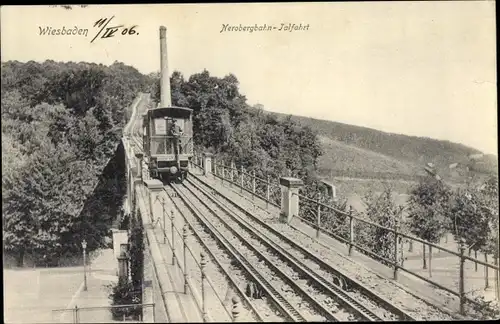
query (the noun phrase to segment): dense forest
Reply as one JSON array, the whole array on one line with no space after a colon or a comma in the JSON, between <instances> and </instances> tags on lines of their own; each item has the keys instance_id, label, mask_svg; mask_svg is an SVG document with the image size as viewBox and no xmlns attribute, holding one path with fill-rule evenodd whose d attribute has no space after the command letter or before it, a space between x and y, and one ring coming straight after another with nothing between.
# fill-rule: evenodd
<instances>
[{"instance_id":1,"label":"dense forest","mask_svg":"<svg viewBox=\"0 0 500 324\"><path fill-rule=\"evenodd\" d=\"M140 91L148 91L149 79L141 74L136 69L117 62L110 66L82 63L46 61L42 64L32 61L25 63L10 61L2 64L1 114L2 122L2 215L5 252L16 256L18 265L22 265L25 254L32 256L36 261L49 263L56 262L62 256L81 251L80 245L83 235L87 239L89 252L102 246L114 214L119 210L123 191L123 180L118 172L114 172L120 162L115 153L120 142L122 128L127 117L127 109Z\"/></svg>"}]
</instances>

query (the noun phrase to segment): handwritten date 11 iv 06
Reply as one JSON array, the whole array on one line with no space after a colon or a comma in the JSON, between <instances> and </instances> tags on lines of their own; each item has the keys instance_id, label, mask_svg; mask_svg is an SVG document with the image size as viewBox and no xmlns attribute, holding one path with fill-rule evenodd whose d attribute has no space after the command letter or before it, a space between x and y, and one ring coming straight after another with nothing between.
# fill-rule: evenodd
<instances>
[{"instance_id":1,"label":"handwritten date 11 iv 06","mask_svg":"<svg viewBox=\"0 0 500 324\"><path fill-rule=\"evenodd\" d=\"M100 28L98 32L92 40L91 43L100 35L102 36L99 38L107 38L114 37L116 32L118 34L115 35L140 35L135 29L137 25L132 26L127 28L122 25L107 27L108 25L114 17L113 15L111 18L102 18L98 20L94 23L94 27Z\"/></svg>"}]
</instances>

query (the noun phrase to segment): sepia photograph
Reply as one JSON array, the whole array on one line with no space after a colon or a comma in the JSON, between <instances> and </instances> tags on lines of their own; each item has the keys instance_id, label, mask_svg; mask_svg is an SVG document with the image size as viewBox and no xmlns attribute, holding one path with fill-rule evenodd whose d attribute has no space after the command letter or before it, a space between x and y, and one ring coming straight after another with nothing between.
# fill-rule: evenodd
<instances>
[{"instance_id":1,"label":"sepia photograph","mask_svg":"<svg viewBox=\"0 0 500 324\"><path fill-rule=\"evenodd\" d=\"M375 1L315 2L1 6L1 86L3 307L4 323L141 323L447 321L500 319L498 153L495 1Z\"/></svg>"}]
</instances>

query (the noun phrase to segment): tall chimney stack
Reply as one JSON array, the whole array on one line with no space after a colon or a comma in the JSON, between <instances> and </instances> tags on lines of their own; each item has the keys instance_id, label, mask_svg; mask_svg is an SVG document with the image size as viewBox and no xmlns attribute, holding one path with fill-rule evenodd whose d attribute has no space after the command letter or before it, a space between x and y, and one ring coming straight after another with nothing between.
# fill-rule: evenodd
<instances>
[{"instance_id":1,"label":"tall chimney stack","mask_svg":"<svg viewBox=\"0 0 500 324\"><path fill-rule=\"evenodd\" d=\"M171 100L170 79L168 70L167 49L167 43L166 36L167 28L161 25L160 30L160 37L161 71L161 82L160 86L161 96L161 102L160 107L164 108L172 106Z\"/></svg>"}]
</instances>

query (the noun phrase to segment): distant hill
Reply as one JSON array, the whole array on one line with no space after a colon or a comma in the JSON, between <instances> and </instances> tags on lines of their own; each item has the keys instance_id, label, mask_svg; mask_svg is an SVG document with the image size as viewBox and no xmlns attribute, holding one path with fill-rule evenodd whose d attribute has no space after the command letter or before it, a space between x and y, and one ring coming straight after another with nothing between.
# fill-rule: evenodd
<instances>
[{"instance_id":1,"label":"distant hill","mask_svg":"<svg viewBox=\"0 0 500 324\"><path fill-rule=\"evenodd\" d=\"M355 178L417 180L421 176L425 175L422 168L428 163L433 163L437 171L444 179L461 182L466 173L467 166L475 174L482 177L498 173L498 158L493 155L484 155L480 161L471 162L468 156L481 153L479 150L448 141L405 135L388 133L373 129L345 124L337 122L292 115L293 120L318 132L324 152L319 162L319 168L321 175L329 178L336 177L351 177ZM276 115L280 118L284 118L289 115L267 112ZM450 169L450 165L457 163L456 167Z\"/></svg>"}]
</instances>

